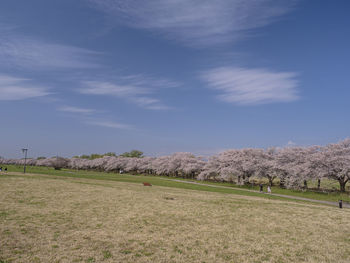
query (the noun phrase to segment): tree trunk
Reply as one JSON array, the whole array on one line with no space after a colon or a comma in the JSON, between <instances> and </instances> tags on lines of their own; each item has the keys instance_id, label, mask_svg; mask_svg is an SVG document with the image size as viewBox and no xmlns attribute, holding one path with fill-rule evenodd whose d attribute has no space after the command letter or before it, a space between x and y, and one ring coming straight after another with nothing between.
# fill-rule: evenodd
<instances>
[{"instance_id":1,"label":"tree trunk","mask_svg":"<svg viewBox=\"0 0 350 263\"><path fill-rule=\"evenodd\" d=\"M304 188L308 189L306 188L308 188L307 181L308 180L304 180L303 182L304 184Z\"/></svg>"},{"instance_id":2,"label":"tree trunk","mask_svg":"<svg viewBox=\"0 0 350 263\"><path fill-rule=\"evenodd\" d=\"M341 179L338 179L340 186L340 190L341 192L345 192L345 188L347 181L347 180L342 179L344 178L339 178Z\"/></svg>"},{"instance_id":3,"label":"tree trunk","mask_svg":"<svg viewBox=\"0 0 350 263\"><path fill-rule=\"evenodd\" d=\"M249 180L250 176L246 175L243 175L243 185L249 185L250 184Z\"/></svg>"},{"instance_id":4,"label":"tree trunk","mask_svg":"<svg viewBox=\"0 0 350 263\"><path fill-rule=\"evenodd\" d=\"M273 183L273 179L275 178L271 177L268 177L269 183L269 184L272 188Z\"/></svg>"},{"instance_id":5,"label":"tree trunk","mask_svg":"<svg viewBox=\"0 0 350 263\"><path fill-rule=\"evenodd\" d=\"M286 187L285 186L285 180L286 179L282 178L281 177L279 186L282 188Z\"/></svg>"}]
</instances>

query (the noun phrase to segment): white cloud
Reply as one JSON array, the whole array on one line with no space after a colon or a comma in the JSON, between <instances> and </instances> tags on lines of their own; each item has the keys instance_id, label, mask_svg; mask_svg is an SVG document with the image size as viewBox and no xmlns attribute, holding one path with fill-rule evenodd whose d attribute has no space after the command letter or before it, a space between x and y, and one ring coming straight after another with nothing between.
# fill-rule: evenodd
<instances>
[{"instance_id":1,"label":"white cloud","mask_svg":"<svg viewBox=\"0 0 350 263\"><path fill-rule=\"evenodd\" d=\"M88 114L94 113L97 111L93 109L79 108L80 107L67 106L61 106L63 107L59 107L58 110L60 111L73 113Z\"/></svg>"},{"instance_id":2,"label":"white cloud","mask_svg":"<svg viewBox=\"0 0 350 263\"><path fill-rule=\"evenodd\" d=\"M79 90L81 94L100 95L109 95L123 98L124 97L138 96L139 95L150 93L148 89L130 85L120 85L107 82L93 81L85 81L81 83L87 87Z\"/></svg>"},{"instance_id":3,"label":"white cloud","mask_svg":"<svg viewBox=\"0 0 350 263\"><path fill-rule=\"evenodd\" d=\"M116 122L111 121L103 119L101 121L101 117L97 118L95 114L96 113L100 113L102 112L94 109L90 109L71 106L63 106L57 109L59 111L80 114L77 116L82 117L77 120L87 125L103 127L107 128L120 129L130 129L134 128L130 125L122 123Z\"/></svg>"},{"instance_id":4,"label":"white cloud","mask_svg":"<svg viewBox=\"0 0 350 263\"><path fill-rule=\"evenodd\" d=\"M98 126L109 128L118 129L131 129L132 127L132 126L125 124L109 121L101 121L97 120L95 121L86 121L85 123L89 125Z\"/></svg>"},{"instance_id":5,"label":"white cloud","mask_svg":"<svg viewBox=\"0 0 350 263\"><path fill-rule=\"evenodd\" d=\"M161 88L170 88L178 86L179 84L167 80L159 79L155 79L147 77L140 75L132 75L119 78L113 82L97 81L83 81L82 84L83 88L77 90L82 94L93 95L97 95L112 96L120 98L125 99L139 106L147 109L158 110L164 110L170 108L162 104L160 100L153 97L155 91Z\"/></svg>"},{"instance_id":6,"label":"white cloud","mask_svg":"<svg viewBox=\"0 0 350 263\"><path fill-rule=\"evenodd\" d=\"M0 67L5 67L14 66L19 68L47 70L58 69L94 68L99 67L98 63L96 63L96 57L99 53L89 50L72 46L53 43L29 37L20 36L13 30L8 30L4 31L0 30L0 33L3 33L0 39Z\"/></svg>"},{"instance_id":7,"label":"white cloud","mask_svg":"<svg viewBox=\"0 0 350 263\"><path fill-rule=\"evenodd\" d=\"M221 92L218 98L223 101L236 104L250 105L277 102L286 102L293 101L298 99L297 88L298 83L296 79L296 73L286 72L275 72L265 69L250 69L234 67L223 67L221 68L217 68L204 72L200 76L201 79L206 82L208 86Z\"/></svg>"},{"instance_id":8,"label":"white cloud","mask_svg":"<svg viewBox=\"0 0 350 263\"><path fill-rule=\"evenodd\" d=\"M280 16L285 14L292 9L295 4L296 0L204 0L154 0L150 1L140 0L87 0L95 5L94 6L112 15L121 23L125 23L129 26L164 33L167 37L178 40L190 45L205 46L230 41L234 41L243 37L248 34L250 30L268 25Z\"/></svg>"},{"instance_id":9,"label":"white cloud","mask_svg":"<svg viewBox=\"0 0 350 263\"><path fill-rule=\"evenodd\" d=\"M154 78L140 74L136 74L138 75L127 75L119 78L120 83L131 83L136 86L147 86L153 88L172 88L177 87L181 84L180 83L173 81L172 81L165 79Z\"/></svg>"},{"instance_id":10,"label":"white cloud","mask_svg":"<svg viewBox=\"0 0 350 263\"><path fill-rule=\"evenodd\" d=\"M46 96L50 94L47 88L36 86L38 85L31 84L30 80L4 75L0 75L0 100L6 100L10 101L15 100L21 100L39 97Z\"/></svg>"},{"instance_id":11,"label":"white cloud","mask_svg":"<svg viewBox=\"0 0 350 263\"><path fill-rule=\"evenodd\" d=\"M287 146L290 147L297 145L296 144L296 143L290 140L289 142L288 140Z\"/></svg>"}]
</instances>

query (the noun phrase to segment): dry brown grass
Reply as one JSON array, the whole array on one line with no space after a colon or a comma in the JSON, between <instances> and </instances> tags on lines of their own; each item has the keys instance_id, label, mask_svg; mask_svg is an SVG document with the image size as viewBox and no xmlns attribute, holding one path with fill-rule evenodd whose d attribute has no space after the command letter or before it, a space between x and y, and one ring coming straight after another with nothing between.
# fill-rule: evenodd
<instances>
[{"instance_id":1,"label":"dry brown grass","mask_svg":"<svg viewBox=\"0 0 350 263\"><path fill-rule=\"evenodd\" d=\"M350 262L350 210L317 205L270 200L253 197L236 196L229 194L211 193L153 186L148 188L137 184L69 178L55 179L39 175L26 178L20 177L0 177L0 261L7 262L333 262Z\"/></svg>"}]
</instances>

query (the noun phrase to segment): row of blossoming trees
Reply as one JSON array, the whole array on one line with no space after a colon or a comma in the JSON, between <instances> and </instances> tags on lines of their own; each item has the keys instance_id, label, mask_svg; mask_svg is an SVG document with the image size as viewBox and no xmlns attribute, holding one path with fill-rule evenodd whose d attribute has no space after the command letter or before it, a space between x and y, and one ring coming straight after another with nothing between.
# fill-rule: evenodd
<instances>
[{"instance_id":1,"label":"row of blossoming trees","mask_svg":"<svg viewBox=\"0 0 350 263\"><path fill-rule=\"evenodd\" d=\"M265 178L271 186L276 178L281 186L291 188L307 187L307 181L316 180L319 188L321 179L325 178L337 180L341 191L345 191L346 184L350 178L350 138L338 143L322 146L257 149L253 148L228 150L207 159L188 153L177 153L168 156L135 158L116 156L106 156L92 160L79 158L66 159L61 157L35 160L36 159L27 159L27 165L61 168L81 169L117 172L123 171L131 173L190 178L201 180L208 180L232 182L242 185L250 183L252 178ZM1 159L0 163L8 164L24 165L24 159Z\"/></svg>"}]
</instances>

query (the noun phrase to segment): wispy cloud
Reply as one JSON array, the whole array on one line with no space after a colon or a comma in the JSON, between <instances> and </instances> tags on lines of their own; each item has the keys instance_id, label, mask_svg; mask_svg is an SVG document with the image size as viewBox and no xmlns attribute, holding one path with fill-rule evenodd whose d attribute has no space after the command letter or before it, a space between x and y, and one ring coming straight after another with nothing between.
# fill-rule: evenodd
<instances>
[{"instance_id":1,"label":"wispy cloud","mask_svg":"<svg viewBox=\"0 0 350 263\"><path fill-rule=\"evenodd\" d=\"M208 86L221 92L218 98L223 101L236 104L250 105L277 102L286 102L293 101L298 99L297 88L298 83L296 79L297 74L289 72L274 72L267 69L252 69L232 67L224 67L220 68L217 68L201 73L200 78L207 83Z\"/></svg>"},{"instance_id":2,"label":"wispy cloud","mask_svg":"<svg viewBox=\"0 0 350 263\"><path fill-rule=\"evenodd\" d=\"M15 100L21 100L33 98L46 96L50 94L47 88L38 86L34 84L32 84L31 80L19 78L14 77L6 75L0 75L0 100L6 100L10 101Z\"/></svg>"},{"instance_id":3,"label":"wispy cloud","mask_svg":"<svg viewBox=\"0 0 350 263\"><path fill-rule=\"evenodd\" d=\"M206 46L230 41L234 41L243 37L250 33L251 30L268 25L279 17L285 14L291 10L295 4L296 0L255 0L251 1L241 0L164 0L155 0L151 1L139 0L87 0L93 3L96 7L114 16L116 20L121 23L125 23L132 27L145 29L165 34L168 38L179 40L189 45Z\"/></svg>"},{"instance_id":4,"label":"wispy cloud","mask_svg":"<svg viewBox=\"0 0 350 263\"><path fill-rule=\"evenodd\" d=\"M82 108L71 106L61 106L63 107L59 107L58 110L60 111L72 113L87 114L95 113L97 111L93 109Z\"/></svg>"},{"instance_id":5,"label":"wispy cloud","mask_svg":"<svg viewBox=\"0 0 350 263\"><path fill-rule=\"evenodd\" d=\"M119 97L132 97L150 93L150 90L146 88L141 88L136 86L128 85L122 85L114 84L109 82L91 81L84 81L82 84L86 87L79 90L81 94L102 95L109 95Z\"/></svg>"},{"instance_id":6,"label":"wispy cloud","mask_svg":"<svg viewBox=\"0 0 350 263\"><path fill-rule=\"evenodd\" d=\"M100 53L85 49L68 45L53 43L36 38L24 36L17 34L15 26L4 29L4 25L0 31L1 35L0 42L0 67L5 67L14 66L18 68L48 70L85 68L95 68L100 66L95 60Z\"/></svg>"},{"instance_id":7,"label":"wispy cloud","mask_svg":"<svg viewBox=\"0 0 350 263\"><path fill-rule=\"evenodd\" d=\"M290 140L291 141L288 141L286 145L287 147L291 147L296 146L296 143L295 142Z\"/></svg>"},{"instance_id":8,"label":"wispy cloud","mask_svg":"<svg viewBox=\"0 0 350 263\"><path fill-rule=\"evenodd\" d=\"M147 77L140 75L132 75L119 78L113 82L97 81L86 81L82 82L83 88L78 90L81 94L94 95L99 95L112 96L124 99L136 104L141 107L156 110L161 110L168 109L170 108L162 104L160 100L153 97L156 90L163 88L169 88L176 87L180 84L173 82L169 81L160 79L159 80Z\"/></svg>"},{"instance_id":9,"label":"wispy cloud","mask_svg":"<svg viewBox=\"0 0 350 263\"><path fill-rule=\"evenodd\" d=\"M91 120L90 121L86 121L85 124L90 125L103 127L117 129L130 129L133 127L131 126L126 124L110 121L109 121Z\"/></svg>"},{"instance_id":10,"label":"wispy cloud","mask_svg":"<svg viewBox=\"0 0 350 263\"><path fill-rule=\"evenodd\" d=\"M104 112L93 109L83 108L73 106L69 106L65 105L56 109L59 111L70 113L73 113L72 117L74 117L80 122L86 125L104 127L104 128L123 129L133 129L132 125L117 122L108 120L106 119L102 116L97 116L96 114Z\"/></svg>"}]
</instances>

